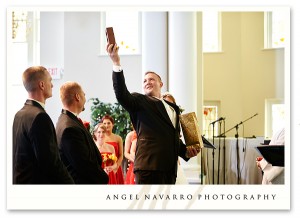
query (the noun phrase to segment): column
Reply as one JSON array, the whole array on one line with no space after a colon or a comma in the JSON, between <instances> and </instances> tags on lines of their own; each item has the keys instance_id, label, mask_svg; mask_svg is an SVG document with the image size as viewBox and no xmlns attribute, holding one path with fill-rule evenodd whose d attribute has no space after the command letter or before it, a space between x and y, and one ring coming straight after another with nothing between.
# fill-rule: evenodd
<instances>
[{"instance_id":1,"label":"column","mask_svg":"<svg viewBox=\"0 0 300 219\"><path fill-rule=\"evenodd\" d=\"M169 67L168 81L169 83L169 90L175 97L178 105L179 105L184 109L183 113L196 112L199 123L200 129L202 129L202 102L203 104L202 85L202 12L170 12L168 17L169 23L169 37L168 35L169 43L168 49ZM199 173L201 158L200 153L197 157L190 159L190 161L185 164L187 168L196 169L195 174Z\"/></svg>"},{"instance_id":2,"label":"column","mask_svg":"<svg viewBox=\"0 0 300 219\"><path fill-rule=\"evenodd\" d=\"M185 112L196 112L196 113L200 120L202 113L202 109L198 111L198 108L202 108L202 41L201 30L198 26L202 27L201 22L202 19L197 12L169 12L169 46L168 50L169 58L169 90L175 97L177 101L185 110Z\"/></svg>"},{"instance_id":3,"label":"column","mask_svg":"<svg viewBox=\"0 0 300 219\"><path fill-rule=\"evenodd\" d=\"M167 12L143 12L142 15L142 72L143 76L146 71L154 71L160 75L164 84L162 91L166 91L168 88L168 79L167 75L168 71L168 60L167 49L168 43L167 32L168 28L167 21Z\"/></svg>"}]
</instances>

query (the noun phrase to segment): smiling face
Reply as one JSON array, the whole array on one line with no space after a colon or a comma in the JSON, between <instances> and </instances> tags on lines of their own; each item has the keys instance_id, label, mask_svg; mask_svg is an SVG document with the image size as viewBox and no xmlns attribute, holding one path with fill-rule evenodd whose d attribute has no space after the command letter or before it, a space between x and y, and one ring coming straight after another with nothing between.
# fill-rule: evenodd
<instances>
[{"instance_id":1,"label":"smiling face","mask_svg":"<svg viewBox=\"0 0 300 219\"><path fill-rule=\"evenodd\" d=\"M100 141L100 140L104 141L106 131L105 128L104 128L100 126L99 126L96 132L95 133L96 139Z\"/></svg>"},{"instance_id":2,"label":"smiling face","mask_svg":"<svg viewBox=\"0 0 300 219\"><path fill-rule=\"evenodd\" d=\"M110 119L105 119L102 121L103 124L106 128L106 130L108 133L112 132L113 126L114 126L112 122L111 123Z\"/></svg>"},{"instance_id":3,"label":"smiling face","mask_svg":"<svg viewBox=\"0 0 300 219\"><path fill-rule=\"evenodd\" d=\"M161 94L161 88L163 85L162 81L161 80L157 74L153 73L149 72L151 73L146 73L145 78L144 76L143 87L145 95L153 96L156 97L160 98Z\"/></svg>"}]
</instances>

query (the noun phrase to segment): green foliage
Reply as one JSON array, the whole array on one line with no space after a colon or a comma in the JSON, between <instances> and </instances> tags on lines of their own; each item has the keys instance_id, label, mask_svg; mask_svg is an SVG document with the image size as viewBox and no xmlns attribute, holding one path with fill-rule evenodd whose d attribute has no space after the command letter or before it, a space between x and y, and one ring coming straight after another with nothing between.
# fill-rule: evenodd
<instances>
[{"instance_id":1,"label":"green foliage","mask_svg":"<svg viewBox=\"0 0 300 219\"><path fill-rule=\"evenodd\" d=\"M91 132L92 132L96 124L98 124L100 120L103 116L107 114L113 117L115 122L113 132L116 134L121 136L124 143L127 133L132 130L130 125L131 123L130 119L129 114L119 103L113 103L115 104L101 102L98 98L92 98L88 101L92 101L91 112Z\"/></svg>"}]
</instances>

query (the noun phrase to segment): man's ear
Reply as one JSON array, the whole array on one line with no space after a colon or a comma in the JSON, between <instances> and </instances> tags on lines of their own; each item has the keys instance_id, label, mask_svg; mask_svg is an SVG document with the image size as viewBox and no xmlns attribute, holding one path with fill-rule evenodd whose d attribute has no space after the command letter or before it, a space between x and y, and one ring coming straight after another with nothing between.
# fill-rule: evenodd
<instances>
[{"instance_id":1,"label":"man's ear","mask_svg":"<svg viewBox=\"0 0 300 219\"><path fill-rule=\"evenodd\" d=\"M39 81L38 84L40 89L43 90L45 89L45 85L44 81Z\"/></svg>"},{"instance_id":2,"label":"man's ear","mask_svg":"<svg viewBox=\"0 0 300 219\"><path fill-rule=\"evenodd\" d=\"M75 98L78 102L80 100L80 96L77 92L75 95Z\"/></svg>"},{"instance_id":3,"label":"man's ear","mask_svg":"<svg viewBox=\"0 0 300 219\"><path fill-rule=\"evenodd\" d=\"M160 87L163 87L163 82L160 82Z\"/></svg>"}]
</instances>

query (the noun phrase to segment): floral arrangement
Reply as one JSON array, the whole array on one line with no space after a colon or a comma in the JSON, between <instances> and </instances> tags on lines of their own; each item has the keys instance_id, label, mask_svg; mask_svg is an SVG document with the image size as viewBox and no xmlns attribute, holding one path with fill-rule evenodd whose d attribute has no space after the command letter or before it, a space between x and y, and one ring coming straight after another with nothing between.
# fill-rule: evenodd
<instances>
[{"instance_id":1,"label":"floral arrangement","mask_svg":"<svg viewBox=\"0 0 300 219\"><path fill-rule=\"evenodd\" d=\"M102 156L104 165L107 166L112 166L117 160L117 158L115 154L109 154L103 153Z\"/></svg>"}]
</instances>

